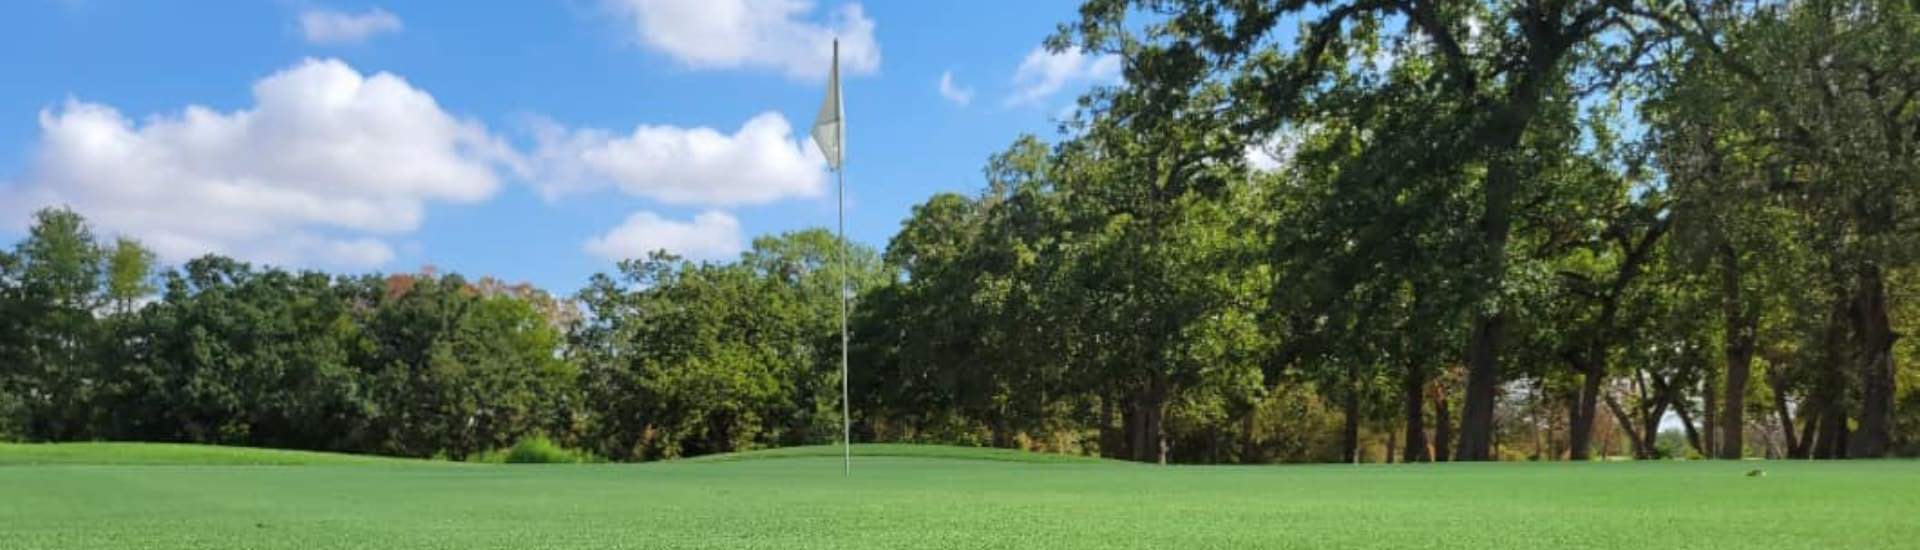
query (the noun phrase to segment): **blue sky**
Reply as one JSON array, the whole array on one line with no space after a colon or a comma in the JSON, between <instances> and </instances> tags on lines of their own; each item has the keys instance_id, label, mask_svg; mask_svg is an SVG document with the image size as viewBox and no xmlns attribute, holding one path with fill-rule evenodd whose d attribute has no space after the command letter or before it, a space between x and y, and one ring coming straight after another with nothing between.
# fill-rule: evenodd
<instances>
[{"instance_id":1,"label":"blue sky","mask_svg":"<svg viewBox=\"0 0 1920 550\"><path fill-rule=\"evenodd\" d=\"M543 2L33 0L9 5L0 24L0 179L0 238L20 237L28 211L50 204L70 204L107 233L138 237L173 262L211 250L259 262L347 272L412 270L425 266L537 284L562 293L578 288L589 274L657 245L694 257L725 258L756 235L834 223L833 181L806 136L823 93L827 36L847 39L844 84L848 129L848 230L852 239L882 247L912 206L939 191L976 191L985 158L1025 132L1053 136L1055 118L1087 86L1115 78L1112 60L1035 51L1056 25L1075 16L1075 3L1022 1L580 0Z\"/></svg>"}]
</instances>

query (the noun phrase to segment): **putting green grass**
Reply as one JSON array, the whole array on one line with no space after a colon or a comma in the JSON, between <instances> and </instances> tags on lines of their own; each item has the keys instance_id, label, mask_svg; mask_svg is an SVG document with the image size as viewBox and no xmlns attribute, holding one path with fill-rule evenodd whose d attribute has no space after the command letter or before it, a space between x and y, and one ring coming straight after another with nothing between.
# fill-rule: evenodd
<instances>
[{"instance_id":1,"label":"putting green grass","mask_svg":"<svg viewBox=\"0 0 1920 550\"><path fill-rule=\"evenodd\" d=\"M270 460L212 465L87 465L77 451L58 464L0 466L0 548L1040 548L1051 550L1086 548L1913 548L1920 544L1920 463L1901 461L1809 463L1712 462L1166 467L949 448L857 446L854 476L843 478L837 448L808 448L642 465L466 465L347 457L286 466ZM0 446L0 463L53 462L13 457L23 447ZM206 456L257 453L253 450L222 450Z\"/></svg>"},{"instance_id":2,"label":"putting green grass","mask_svg":"<svg viewBox=\"0 0 1920 550\"><path fill-rule=\"evenodd\" d=\"M181 444L147 443L90 442L86 443L34 444L0 443L0 466L47 465L335 465L421 463L427 461L371 456L287 450Z\"/></svg>"}]
</instances>

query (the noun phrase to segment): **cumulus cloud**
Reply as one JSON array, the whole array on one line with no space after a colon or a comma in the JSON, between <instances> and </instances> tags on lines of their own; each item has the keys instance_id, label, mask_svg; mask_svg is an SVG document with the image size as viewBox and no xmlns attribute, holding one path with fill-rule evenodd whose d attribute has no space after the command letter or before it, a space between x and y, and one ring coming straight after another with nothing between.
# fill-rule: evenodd
<instances>
[{"instance_id":1,"label":"cumulus cloud","mask_svg":"<svg viewBox=\"0 0 1920 550\"><path fill-rule=\"evenodd\" d=\"M813 3L805 0L606 0L615 12L630 20L642 45L671 56L687 66L699 69L763 68L777 70L795 79L822 80L829 70L833 38L839 37L842 74L871 74L878 70L882 56L874 35L875 22L865 15L860 3L844 4L820 21L808 20L814 9Z\"/></svg>"},{"instance_id":2,"label":"cumulus cloud","mask_svg":"<svg viewBox=\"0 0 1920 550\"><path fill-rule=\"evenodd\" d=\"M1015 90L1006 100L1007 105L1012 106L1034 104L1060 91L1069 84L1082 83L1111 82L1121 75L1121 62L1118 56L1110 54L1090 55L1077 48L1054 52L1039 46L1028 53L1016 71L1013 80Z\"/></svg>"},{"instance_id":3,"label":"cumulus cloud","mask_svg":"<svg viewBox=\"0 0 1920 550\"><path fill-rule=\"evenodd\" d=\"M691 222L682 222L664 218L652 212L642 211L630 215L623 223L601 236L588 240L583 248L591 254L614 261L644 257L654 251L664 250L693 260L722 260L738 254L743 250L743 237L739 223L734 217L719 211L706 211L695 216Z\"/></svg>"},{"instance_id":4,"label":"cumulus cloud","mask_svg":"<svg viewBox=\"0 0 1920 550\"><path fill-rule=\"evenodd\" d=\"M301 28L307 41L314 44L349 44L363 42L376 34L399 32L404 27L400 18L382 9L376 8L363 13L350 13L320 9L310 9L303 12L300 17Z\"/></svg>"},{"instance_id":5,"label":"cumulus cloud","mask_svg":"<svg viewBox=\"0 0 1920 550\"><path fill-rule=\"evenodd\" d=\"M1304 138L1318 127L1310 126L1305 128L1294 128L1284 129L1258 141L1248 144L1243 151L1243 157L1248 166L1255 171L1270 172L1284 169L1292 164Z\"/></svg>"},{"instance_id":6,"label":"cumulus cloud","mask_svg":"<svg viewBox=\"0 0 1920 550\"><path fill-rule=\"evenodd\" d=\"M1289 150L1281 149L1279 145L1273 142L1248 144L1243 153L1244 159L1248 166L1256 171L1267 172L1278 170L1287 164L1290 159Z\"/></svg>"},{"instance_id":7,"label":"cumulus cloud","mask_svg":"<svg viewBox=\"0 0 1920 550\"><path fill-rule=\"evenodd\" d=\"M626 136L595 129L567 129L550 122L538 122L536 130L538 145L529 158L536 183L550 200L567 194L611 187L632 195L672 204L730 205L760 204L786 198L819 196L826 186L825 161L810 141L795 136L789 122L779 113L769 112L752 117L731 135L707 127L640 126Z\"/></svg>"},{"instance_id":8,"label":"cumulus cloud","mask_svg":"<svg viewBox=\"0 0 1920 550\"><path fill-rule=\"evenodd\" d=\"M938 85L939 92L942 97L959 106L967 106L973 97L975 91L971 88L963 88L954 83L952 72L950 70L942 73Z\"/></svg>"},{"instance_id":9,"label":"cumulus cloud","mask_svg":"<svg viewBox=\"0 0 1920 550\"><path fill-rule=\"evenodd\" d=\"M0 190L0 218L22 226L32 209L66 204L105 230L139 238L172 263L209 252L266 262L340 268L368 268L388 262L395 254L383 238L419 228L428 202L471 203L491 198L500 184L497 169L517 163L512 150L477 123L449 116L428 93L389 73L362 74L342 61L309 59L254 83L254 107L225 113L199 105L134 121L110 106L71 99L39 114L40 137L24 181Z\"/></svg>"}]
</instances>

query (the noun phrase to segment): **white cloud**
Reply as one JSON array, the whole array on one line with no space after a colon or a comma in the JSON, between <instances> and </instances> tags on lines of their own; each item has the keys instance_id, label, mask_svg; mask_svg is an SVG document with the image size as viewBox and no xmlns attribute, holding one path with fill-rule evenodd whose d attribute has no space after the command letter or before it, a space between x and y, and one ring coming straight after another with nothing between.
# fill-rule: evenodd
<instances>
[{"instance_id":1,"label":"white cloud","mask_svg":"<svg viewBox=\"0 0 1920 550\"><path fill-rule=\"evenodd\" d=\"M734 217L719 211L707 211L696 215L690 223L666 219L652 212L642 211L631 215L620 225L601 236L589 240L583 245L587 252L614 261L644 257L653 251L664 250L693 260L722 260L738 254L743 250L743 237L739 223Z\"/></svg>"},{"instance_id":2,"label":"white cloud","mask_svg":"<svg viewBox=\"0 0 1920 550\"><path fill-rule=\"evenodd\" d=\"M378 7L363 13L356 14L320 9L310 9L303 12L300 17L301 28L307 41L316 44L347 44L363 42L376 34L398 32L404 28L401 19Z\"/></svg>"},{"instance_id":3,"label":"white cloud","mask_svg":"<svg viewBox=\"0 0 1920 550\"><path fill-rule=\"evenodd\" d=\"M1115 81L1121 75L1121 60L1114 54L1090 55L1076 48L1054 53L1041 46L1031 51L1016 70L1013 80L1016 91L1005 100L1009 106L1034 104L1060 91L1071 83L1102 83Z\"/></svg>"},{"instance_id":4,"label":"white cloud","mask_svg":"<svg viewBox=\"0 0 1920 550\"><path fill-rule=\"evenodd\" d=\"M1285 160L1272 151L1256 145L1248 145L1244 152L1245 161L1249 167L1258 172L1270 172L1278 170L1285 165Z\"/></svg>"},{"instance_id":5,"label":"white cloud","mask_svg":"<svg viewBox=\"0 0 1920 550\"><path fill-rule=\"evenodd\" d=\"M959 106L967 106L971 101L975 91L971 88L962 88L954 83L951 70L942 73L938 86L939 93L944 98Z\"/></svg>"},{"instance_id":6,"label":"white cloud","mask_svg":"<svg viewBox=\"0 0 1920 550\"><path fill-rule=\"evenodd\" d=\"M647 47L668 54L688 66L702 69L768 68L778 70L793 78L816 80L824 78L829 70L833 38L840 39L840 57L843 74L873 74L880 67L881 53L874 36L875 25L858 3L843 4L820 22L805 19L815 10L812 2L804 0L606 0L616 13L631 19L639 41Z\"/></svg>"},{"instance_id":7,"label":"white cloud","mask_svg":"<svg viewBox=\"0 0 1920 550\"><path fill-rule=\"evenodd\" d=\"M263 262L346 268L376 267L394 257L391 247L378 237L408 233L420 227L427 202L472 203L490 198L499 186L497 168L518 163L513 152L480 125L447 115L430 95L389 72L363 75L341 61L309 59L254 83L254 107L225 113L198 105L133 121L110 106L73 100L39 114L41 135L26 178L17 185L0 189L0 220L23 226L31 209L66 204L105 230L142 239L170 263L212 252Z\"/></svg>"},{"instance_id":8,"label":"white cloud","mask_svg":"<svg viewBox=\"0 0 1920 550\"><path fill-rule=\"evenodd\" d=\"M825 161L811 142L794 136L791 125L779 113L767 112L751 118L730 136L707 127L639 126L629 135L616 135L597 129L566 129L547 121L535 128L539 145L530 158L535 182L548 198L612 186L628 194L674 204L732 205L765 203L786 198L819 196L826 186Z\"/></svg>"},{"instance_id":9,"label":"white cloud","mask_svg":"<svg viewBox=\"0 0 1920 550\"><path fill-rule=\"evenodd\" d=\"M1271 135L1264 139L1247 145L1243 152L1244 160L1252 170L1262 172L1271 172L1281 170L1292 164L1304 138L1316 127L1309 127L1305 129L1298 128L1284 129Z\"/></svg>"}]
</instances>

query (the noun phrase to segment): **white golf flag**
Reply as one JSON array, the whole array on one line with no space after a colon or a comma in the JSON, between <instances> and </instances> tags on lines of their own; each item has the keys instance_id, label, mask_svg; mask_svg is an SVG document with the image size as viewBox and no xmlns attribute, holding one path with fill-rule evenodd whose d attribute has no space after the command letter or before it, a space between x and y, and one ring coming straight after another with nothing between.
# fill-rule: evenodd
<instances>
[{"instance_id":1,"label":"white golf flag","mask_svg":"<svg viewBox=\"0 0 1920 550\"><path fill-rule=\"evenodd\" d=\"M840 242L845 243L844 197L845 193L843 162L845 139L845 125L838 73L838 39L833 40L832 60L827 93L810 134L831 168L835 170L839 179L838 237ZM849 335L848 331L849 293L847 261L844 247L840 247L839 260L841 264L840 283L840 316L842 363L841 368L843 443L845 475L851 475L851 424L848 377L849 367Z\"/></svg>"},{"instance_id":2,"label":"white golf flag","mask_svg":"<svg viewBox=\"0 0 1920 550\"><path fill-rule=\"evenodd\" d=\"M832 66L828 82L827 94L811 131L811 135L830 167L836 170L841 169L844 153L845 125L838 74L838 45L836 39L833 44Z\"/></svg>"}]
</instances>

